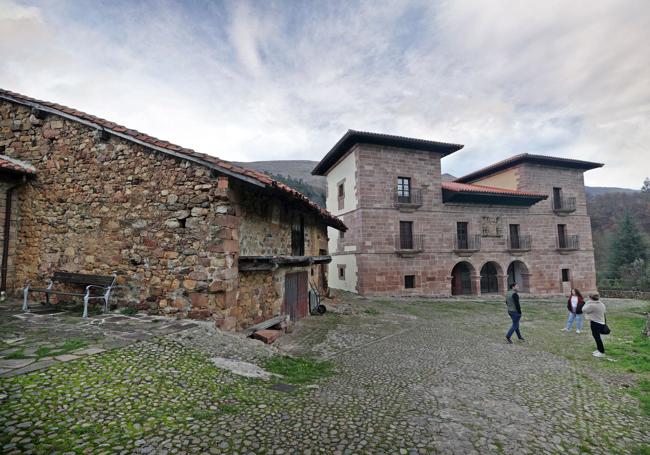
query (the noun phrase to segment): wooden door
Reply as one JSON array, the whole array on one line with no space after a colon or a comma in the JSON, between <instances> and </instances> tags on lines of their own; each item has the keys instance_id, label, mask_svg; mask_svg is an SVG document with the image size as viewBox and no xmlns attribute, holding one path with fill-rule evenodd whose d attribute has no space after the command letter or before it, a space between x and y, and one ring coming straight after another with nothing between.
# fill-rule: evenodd
<instances>
[{"instance_id":1,"label":"wooden door","mask_svg":"<svg viewBox=\"0 0 650 455\"><path fill-rule=\"evenodd\" d=\"M296 321L301 318L307 316L308 312L308 272L287 273L285 277L285 290L283 310L284 314L288 314L292 321Z\"/></svg>"}]
</instances>

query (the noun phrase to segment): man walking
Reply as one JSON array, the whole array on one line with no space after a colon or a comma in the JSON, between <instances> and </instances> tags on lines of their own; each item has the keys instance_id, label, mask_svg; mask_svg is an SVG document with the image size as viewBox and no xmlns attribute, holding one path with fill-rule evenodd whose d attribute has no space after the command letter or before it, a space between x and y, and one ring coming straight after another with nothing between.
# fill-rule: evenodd
<instances>
[{"instance_id":1,"label":"man walking","mask_svg":"<svg viewBox=\"0 0 650 455\"><path fill-rule=\"evenodd\" d=\"M519 323L521 316L521 308L519 299L517 283L512 283L506 295L506 304L508 313L512 320L512 324L506 335L507 343L512 344L511 337L513 333L516 333L519 340L524 341L519 328Z\"/></svg>"}]
</instances>

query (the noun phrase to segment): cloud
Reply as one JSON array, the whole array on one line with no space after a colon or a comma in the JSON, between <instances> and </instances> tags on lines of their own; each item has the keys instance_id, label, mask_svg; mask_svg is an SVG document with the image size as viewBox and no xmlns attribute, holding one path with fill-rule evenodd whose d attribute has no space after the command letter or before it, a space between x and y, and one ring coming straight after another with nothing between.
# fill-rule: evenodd
<instances>
[{"instance_id":1,"label":"cloud","mask_svg":"<svg viewBox=\"0 0 650 455\"><path fill-rule=\"evenodd\" d=\"M650 143L650 70L644 50L650 38L650 7L645 1L509 2L504 1L296 2L116 2L96 3L92 9L79 2L57 1L22 3L0 0L0 86L40 98L67 104L200 151L233 160L320 159L349 127L467 144L462 151L443 160L443 170L459 175L519 152L540 153L606 162L606 167L586 174L587 184L639 187L650 164L646 143Z\"/></svg>"}]
</instances>

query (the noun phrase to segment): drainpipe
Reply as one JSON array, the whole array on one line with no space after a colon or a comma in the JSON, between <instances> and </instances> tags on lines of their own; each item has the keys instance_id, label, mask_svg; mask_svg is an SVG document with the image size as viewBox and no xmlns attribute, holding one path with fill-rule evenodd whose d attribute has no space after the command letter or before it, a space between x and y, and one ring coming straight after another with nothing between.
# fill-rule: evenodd
<instances>
[{"instance_id":1,"label":"drainpipe","mask_svg":"<svg viewBox=\"0 0 650 455\"><path fill-rule=\"evenodd\" d=\"M6 291L6 286L8 267L8 259L10 236L11 221L12 199L14 190L21 185L17 184L7 189L6 194L5 219L3 238L3 244L1 268L0 291Z\"/></svg>"}]
</instances>

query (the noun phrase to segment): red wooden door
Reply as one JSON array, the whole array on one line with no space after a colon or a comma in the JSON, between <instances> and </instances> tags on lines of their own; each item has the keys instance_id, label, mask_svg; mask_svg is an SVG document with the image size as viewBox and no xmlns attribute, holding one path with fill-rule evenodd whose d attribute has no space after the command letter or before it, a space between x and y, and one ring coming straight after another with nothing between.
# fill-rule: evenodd
<instances>
[{"instance_id":1,"label":"red wooden door","mask_svg":"<svg viewBox=\"0 0 650 455\"><path fill-rule=\"evenodd\" d=\"M296 321L301 318L307 316L308 312L308 272L303 272L289 273L285 275L285 289L283 310L285 314L288 314L291 320Z\"/></svg>"}]
</instances>

